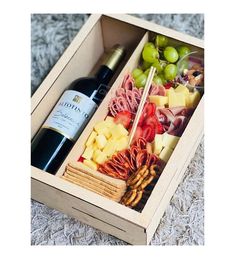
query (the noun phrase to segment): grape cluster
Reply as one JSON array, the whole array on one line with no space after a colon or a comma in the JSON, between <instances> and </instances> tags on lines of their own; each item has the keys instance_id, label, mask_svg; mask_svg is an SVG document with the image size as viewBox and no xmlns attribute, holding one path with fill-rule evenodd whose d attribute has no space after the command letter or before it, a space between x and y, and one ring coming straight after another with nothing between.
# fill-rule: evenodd
<instances>
[{"instance_id":1,"label":"grape cluster","mask_svg":"<svg viewBox=\"0 0 235 259\"><path fill-rule=\"evenodd\" d=\"M189 53L190 53L190 49L186 46L181 45L175 48L175 47L168 45L169 40L166 36L162 35L157 35L154 40L154 42L149 42L145 43L142 53L142 62L141 66L133 70L132 75L135 81L136 87L140 88L145 86L145 85L150 68L150 66L154 66L156 68L156 72L153 81L158 85L163 85L170 81L174 80L179 72L180 74L184 69L188 68L188 58L182 58Z\"/></svg>"}]
</instances>

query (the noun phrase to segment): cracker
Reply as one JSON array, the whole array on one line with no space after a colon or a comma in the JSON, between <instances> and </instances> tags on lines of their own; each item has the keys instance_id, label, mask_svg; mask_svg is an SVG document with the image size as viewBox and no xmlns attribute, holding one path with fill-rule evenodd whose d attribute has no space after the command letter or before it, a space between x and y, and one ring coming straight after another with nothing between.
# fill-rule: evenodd
<instances>
[{"instance_id":1,"label":"cracker","mask_svg":"<svg viewBox=\"0 0 235 259\"><path fill-rule=\"evenodd\" d=\"M73 174L75 173L68 171L70 170L66 170L65 174L63 175L68 176L70 176L74 178L74 180L80 181L80 182L88 185L95 189L102 191L104 191L114 197L118 197L123 194L124 194L125 190L126 189L116 189L115 191L111 190L104 185L101 185L104 183L98 183L93 180L92 181L87 179L82 176L81 176L78 174Z\"/></svg>"},{"instance_id":2,"label":"cracker","mask_svg":"<svg viewBox=\"0 0 235 259\"><path fill-rule=\"evenodd\" d=\"M92 177L100 180L107 183L111 186L118 188L126 188L126 183L124 180L116 179L112 177L106 175L92 169L83 164L84 163L78 162L70 162L67 166L71 168L71 167Z\"/></svg>"},{"instance_id":3,"label":"cracker","mask_svg":"<svg viewBox=\"0 0 235 259\"><path fill-rule=\"evenodd\" d=\"M115 197L111 195L108 193L107 193L103 190L98 189L93 187L93 186L86 183L87 182L80 181L74 177L70 176L72 175L65 174L65 175L61 177L61 178L66 180L88 190L96 193L112 200L118 202L121 200L121 196L119 197Z\"/></svg>"},{"instance_id":4,"label":"cracker","mask_svg":"<svg viewBox=\"0 0 235 259\"><path fill-rule=\"evenodd\" d=\"M69 166L67 166L67 171L69 171L75 177L79 177L79 178L84 180L85 181L92 182L96 185L109 189L112 192L118 192L125 191L126 189L124 186L120 188L115 187L107 183L89 175L85 173L73 168Z\"/></svg>"}]
</instances>

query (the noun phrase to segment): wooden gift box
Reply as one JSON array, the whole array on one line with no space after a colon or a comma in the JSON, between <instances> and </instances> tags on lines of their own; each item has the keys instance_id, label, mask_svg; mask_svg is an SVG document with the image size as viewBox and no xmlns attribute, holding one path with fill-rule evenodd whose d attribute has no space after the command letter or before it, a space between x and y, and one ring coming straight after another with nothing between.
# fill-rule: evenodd
<instances>
[{"instance_id":1,"label":"wooden gift box","mask_svg":"<svg viewBox=\"0 0 235 259\"><path fill-rule=\"evenodd\" d=\"M32 98L32 107L31 114L32 138L37 132L63 92L73 80L79 77L89 75L97 65L97 62L105 50L117 43L123 44L127 50L127 54L119 69L115 74L111 89L88 124L55 176L44 172L31 166L31 192L32 198L49 206L78 219L82 222L115 236L131 244L140 245L145 245L149 243L169 202L175 191L203 135L203 96L174 151L153 191L141 213L73 184L60 178L68 161L77 160L84 150L84 144L96 123L106 117L108 110L108 104L111 97L115 95L116 89L120 86L125 74L137 66L144 43L148 41L155 32L169 36L173 45L179 41L189 45L192 50L197 50L197 56L204 57L203 41L198 39L152 23L130 16L121 14L109 15L94 14L90 17L35 93Z\"/></svg>"}]
</instances>

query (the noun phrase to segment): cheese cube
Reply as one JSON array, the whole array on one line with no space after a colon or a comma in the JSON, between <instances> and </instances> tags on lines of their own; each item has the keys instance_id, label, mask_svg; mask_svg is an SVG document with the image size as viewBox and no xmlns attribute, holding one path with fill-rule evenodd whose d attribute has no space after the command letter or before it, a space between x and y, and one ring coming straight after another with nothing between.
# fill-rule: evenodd
<instances>
[{"instance_id":1,"label":"cheese cube","mask_svg":"<svg viewBox=\"0 0 235 259\"><path fill-rule=\"evenodd\" d=\"M166 90L166 96L169 97L169 95L172 91L174 94L174 89L175 88L171 87L170 88Z\"/></svg>"},{"instance_id":2,"label":"cheese cube","mask_svg":"<svg viewBox=\"0 0 235 259\"><path fill-rule=\"evenodd\" d=\"M169 108L173 107L186 106L186 102L185 98L186 100L184 93L181 92L177 93L173 91L170 91L169 94L168 99L169 97L168 102Z\"/></svg>"},{"instance_id":3,"label":"cheese cube","mask_svg":"<svg viewBox=\"0 0 235 259\"><path fill-rule=\"evenodd\" d=\"M168 104L168 98L167 96L153 95L151 96L149 96L149 98L150 102L156 104L156 106L166 106L164 105Z\"/></svg>"},{"instance_id":4,"label":"cheese cube","mask_svg":"<svg viewBox=\"0 0 235 259\"><path fill-rule=\"evenodd\" d=\"M186 106L189 108L195 108L198 104L201 98L201 96L199 92L200 91L194 91L193 93L189 93L189 95L187 99Z\"/></svg>"},{"instance_id":5,"label":"cheese cube","mask_svg":"<svg viewBox=\"0 0 235 259\"><path fill-rule=\"evenodd\" d=\"M110 116L107 116L105 119L106 122L114 123L114 117Z\"/></svg>"},{"instance_id":6,"label":"cheese cube","mask_svg":"<svg viewBox=\"0 0 235 259\"><path fill-rule=\"evenodd\" d=\"M97 150L94 150L92 158L95 162L97 156L98 156L103 152L99 149L95 149Z\"/></svg>"},{"instance_id":7,"label":"cheese cube","mask_svg":"<svg viewBox=\"0 0 235 259\"><path fill-rule=\"evenodd\" d=\"M154 140L154 153L158 155L159 155L163 147L163 135L161 134L156 134Z\"/></svg>"},{"instance_id":8,"label":"cheese cube","mask_svg":"<svg viewBox=\"0 0 235 259\"><path fill-rule=\"evenodd\" d=\"M95 130L98 134L99 132L99 131L103 129L105 126L106 128L105 122L103 121L101 121L97 123L96 124L94 127Z\"/></svg>"},{"instance_id":9,"label":"cheese cube","mask_svg":"<svg viewBox=\"0 0 235 259\"><path fill-rule=\"evenodd\" d=\"M97 135L95 139L96 140L95 144L96 143L98 148L101 149L103 149L107 142L107 140L105 136L101 134L100 134L98 135Z\"/></svg>"},{"instance_id":10,"label":"cheese cube","mask_svg":"<svg viewBox=\"0 0 235 259\"><path fill-rule=\"evenodd\" d=\"M168 161L173 151L174 150L170 148L166 146L166 147L163 148L159 156L159 158L166 162Z\"/></svg>"},{"instance_id":11,"label":"cheese cube","mask_svg":"<svg viewBox=\"0 0 235 259\"><path fill-rule=\"evenodd\" d=\"M109 130L115 126L116 124L115 123L110 121L106 121L106 125Z\"/></svg>"},{"instance_id":12,"label":"cheese cube","mask_svg":"<svg viewBox=\"0 0 235 259\"><path fill-rule=\"evenodd\" d=\"M97 164L94 162L90 160L86 160L86 158L83 162L83 164L94 170L97 170L98 168Z\"/></svg>"},{"instance_id":13,"label":"cheese cube","mask_svg":"<svg viewBox=\"0 0 235 259\"><path fill-rule=\"evenodd\" d=\"M113 139L118 139L122 137L122 136L126 136L128 135L128 131L126 130L122 124L116 124L111 130L110 128L111 134Z\"/></svg>"},{"instance_id":14,"label":"cheese cube","mask_svg":"<svg viewBox=\"0 0 235 259\"><path fill-rule=\"evenodd\" d=\"M92 132L87 140L86 144L85 144L87 147L92 145L94 142L97 135L98 134L94 131L92 131Z\"/></svg>"},{"instance_id":15,"label":"cheese cube","mask_svg":"<svg viewBox=\"0 0 235 259\"><path fill-rule=\"evenodd\" d=\"M94 151L92 146L88 146L85 150L83 154L82 153L82 157L88 160L90 160L91 159L93 155L93 151Z\"/></svg>"},{"instance_id":16,"label":"cheese cube","mask_svg":"<svg viewBox=\"0 0 235 259\"><path fill-rule=\"evenodd\" d=\"M174 149L178 142L180 138L181 137L171 135L167 133L164 133L163 136L163 147L167 147L166 146L172 149Z\"/></svg>"},{"instance_id":17,"label":"cheese cube","mask_svg":"<svg viewBox=\"0 0 235 259\"><path fill-rule=\"evenodd\" d=\"M98 149L99 149L96 142L94 142L91 147L92 147L94 151Z\"/></svg>"},{"instance_id":18,"label":"cheese cube","mask_svg":"<svg viewBox=\"0 0 235 259\"><path fill-rule=\"evenodd\" d=\"M122 137L117 141L116 147L116 151L120 151L126 149L128 145L128 137L126 136Z\"/></svg>"},{"instance_id":19,"label":"cheese cube","mask_svg":"<svg viewBox=\"0 0 235 259\"><path fill-rule=\"evenodd\" d=\"M117 142L116 140L111 139L109 140L108 140L103 150L104 153L109 157L110 157L114 154L116 150Z\"/></svg>"},{"instance_id":20,"label":"cheese cube","mask_svg":"<svg viewBox=\"0 0 235 259\"><path fill-rule=\"evenodd\" d=\"M104 152L100 151L99 154L97 154L93 160L97 163L100 164L104 163L107 159L107 156Z\"/></svg>"},{"instance_id":21,"label":"cheese cube","mask_svg":"<svg viewBox=\"0 0 235 259\"><path fill-rule=\"evenodd\" d=\"M108 128L105 121L100 121L102 122L98 122L94 127L95 131L99 134L103 134L104 131L108 129Z\"/></svg>"},{"instance_id":22,"label":"cheese cube","mask_svg":"<svg viewBox=\"0 0 235 259\"><path fill-rule=\"evenodd\" d=\"M184 94L186 98L187 98L187 97L189 94L189 89L184 85L181 84L176 87L178 88L175 88L175 92L177 93L181 93L180 92Z\"/></svg>"},{"instance_id":23,"label":"cheese cube","mask_svg":"<svg viewBox=\"0 0 235 259\"><path fill-rule=\"evenodd\" d=\"M98 133L101 134L103 134L107 139L111 137L111 133L109 128L108 127L104 127L106 128L100 129Z\"/></svg>"}]
</instances>

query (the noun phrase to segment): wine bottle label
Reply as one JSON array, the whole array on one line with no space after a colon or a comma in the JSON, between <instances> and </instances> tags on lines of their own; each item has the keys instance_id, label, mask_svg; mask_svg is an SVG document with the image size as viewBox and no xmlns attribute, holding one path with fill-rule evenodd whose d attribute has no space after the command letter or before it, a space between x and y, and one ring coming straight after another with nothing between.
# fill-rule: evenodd
<instances>
[{"instance_id":1,"label":"wine bottle label","mask_svg":"<svg viewBox=\"0 0 235 259\"><path fill-rule=\"evenodd\" d=\"M98 106L94 101L85 95L76 91L72 90L66 90L63 94L55 106L45 122L41 128L48 128L56 131L73 141L76 141L88 122L90 118L93 114Z\"/></svg>"}]
</instances>

